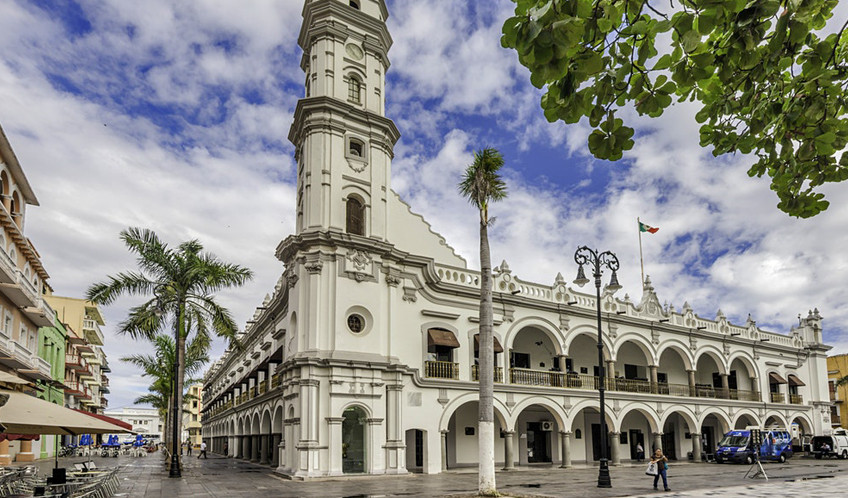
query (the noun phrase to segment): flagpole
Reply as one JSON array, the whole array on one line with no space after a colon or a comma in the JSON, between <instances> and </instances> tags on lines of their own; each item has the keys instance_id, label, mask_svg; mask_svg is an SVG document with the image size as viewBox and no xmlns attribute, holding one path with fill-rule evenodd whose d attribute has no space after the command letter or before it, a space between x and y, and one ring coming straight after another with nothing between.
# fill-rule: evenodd
<instances>
[{"instance_id":1,"label":"flagpole","mask_svg":"<svg viewBox=\"0 0 848 498\"><path fill-rule=\"evenodd\" d=\"M639 217L637 217L637 229L639 236L640 261L641 273L641 282L643 286L645 282L644 263L643 258L642 245L641 232L642 234L641 226L641 222Z\"/></svg>"}]
</instances>

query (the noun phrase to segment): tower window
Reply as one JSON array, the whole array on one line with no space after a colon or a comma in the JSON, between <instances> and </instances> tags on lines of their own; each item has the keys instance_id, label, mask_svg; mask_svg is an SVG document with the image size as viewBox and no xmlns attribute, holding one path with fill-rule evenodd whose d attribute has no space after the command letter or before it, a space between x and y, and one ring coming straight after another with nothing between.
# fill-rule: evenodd
<instances>
[{"instance_id":1,"label":"tower window","mask_svg":"<svg viewBox=\"0 0 848 498\"><path fill-rule=\"evenodd\" d=\"M364 158L363 151L363 142L353 139L351 139L349 143L349 154L356 157L360 158Z\"/></svg>"},{"instance_id":2,"label":"tower window","mask_svg":"<svg viewBox=\"0 0 848 498\"><path fill-rule=\"evenodd\" d=\"M360 10L360 7L357 1L355 0L350 0L349 3L350 7L351 7L357 10Z\"/></svg>"},{"instance_id":3,"label":"tower window","mask_svg":"<svg viewBox=\"0 0 848 498\"><path fill-rule=\"evenodd\" d=\"M362 84L359 79L355 76L350 76L348 83L348 100L353 103L360 104L361 102L361 90Z\"/></svg>"},{"instance_id":4,"label":"tower window","mask_svg":"<svg viewBox=\"0 0 848 498\"><path fill-rule=\"evenodd\" d=\"M348 197L346 204L346 232L353 234L364 236L365 234L365 215L364 217L365 208L364 203L356 197Z\"/></svg>"}]
</instances>

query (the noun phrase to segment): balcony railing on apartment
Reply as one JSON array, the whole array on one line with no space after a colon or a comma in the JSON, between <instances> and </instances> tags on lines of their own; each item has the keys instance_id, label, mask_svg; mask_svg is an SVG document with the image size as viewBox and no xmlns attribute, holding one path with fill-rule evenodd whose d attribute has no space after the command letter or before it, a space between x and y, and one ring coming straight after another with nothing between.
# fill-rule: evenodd
<instances>
[{"instance_id":1,"label":"balcony railing on apartment","mask_svg":"<svg viewBox=\"0 0 848 498\"><path fill-rule=\"evenodd\" d=\"M271 389L274 389L281 386L282 384L282 374L283 373L279 372L273 375L271 379Z\"/></svg>"},{"instance_id":2,"label":"balcony railing on apartment","mask_svg":"<svg viewBox=\"0 0 848 498\"><path fill-rule=\"evenodd\" d=\"M803 396L801 395L795 394L791 394L789 395L790 403L793 404L803 404Z\"/></svg>"},{"instance_id":3,"label":"balcony railing on apartment","mask_svg":"<svg viewBox=\"0 0 848 498\"><path fill-rule=\"evenodd\" d=\"M840 415L831 415L831 425L833 426L837 426L841 425L841 419Z\"/></svg>"},{"instance_id":4,"label":"balcony railing on apartment","mask_svg":"<svg viewBox=\"0 0 848 498\"><path fill-rule=\"evenodd\" d=\"M494 382L503 383L503 367L494 367ZM478 365L473 365L471 373L473 381L479 381Z\"/></svg>"},{"instance_id":5,"label":"balcony railing on apartment","mask_svg":"<svg viewBox=\"0 0 848 498\"><path fill-rule=\"evenodd\" d=\"M459 369L459 364L454 362L434 361L427 360L429 361L425 361L425 376L429 378L458 379Z\"/></svg>"},{"instance_id":6,"label":"balcony railing on apartment","mask_svg":"<svg viewBox=\"0 0 848 498\"><path fill-rule=\"evenodd\" d=\"M777 393L771 392L770 395L771 402L776 403L785 403L785 397L783 393Z\"/></svg>"}]
</instances>

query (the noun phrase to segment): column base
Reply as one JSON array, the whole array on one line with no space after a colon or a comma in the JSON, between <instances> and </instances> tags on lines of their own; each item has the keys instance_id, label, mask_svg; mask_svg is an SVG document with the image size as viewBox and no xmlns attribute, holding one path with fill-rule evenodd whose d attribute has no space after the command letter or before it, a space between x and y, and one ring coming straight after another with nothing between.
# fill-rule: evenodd
<instances>
[{"instance_id":1,"label":"column base","mask_svg":"<svg viewBox=\"0 0 848 498\"><path fill-rule=\"evenodd\" d=\"M35 461L35 457L34 453L30 452L23 452L17 454L15 460L17 462L33 462Z\"/></svg>"},{"instance_id":2,"label":"column base","mask_svg":"<svg viewBox=\"0 0 848 498\"><path fill-rule=\"evenodd\" d=\"M0 455L0 465L4 466L9 465L12 463L11 456L7 454L3 455Z\"/></svg>"}]
</instances>

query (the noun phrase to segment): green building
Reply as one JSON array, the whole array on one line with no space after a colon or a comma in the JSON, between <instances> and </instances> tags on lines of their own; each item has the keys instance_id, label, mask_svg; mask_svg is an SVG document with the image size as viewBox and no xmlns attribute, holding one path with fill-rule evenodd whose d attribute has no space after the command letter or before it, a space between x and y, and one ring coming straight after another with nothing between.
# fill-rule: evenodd
<instances>
[{"instance_id":1,"label":"green building","mask_svg":"<svg viewBox=\"0 0 848 498\"><path fill-rule=\"evenodd\" d=\"M37 397L64 407L65 353L66 349L67 331L56 315L53 327L41 327L38 331L38 355L50 363L52 381L37 381L37 385L41 390ZM53 456L57 436L47 435L41 435L41 447L40 458L47 458Z\"/></svg>"}]
</instances>

